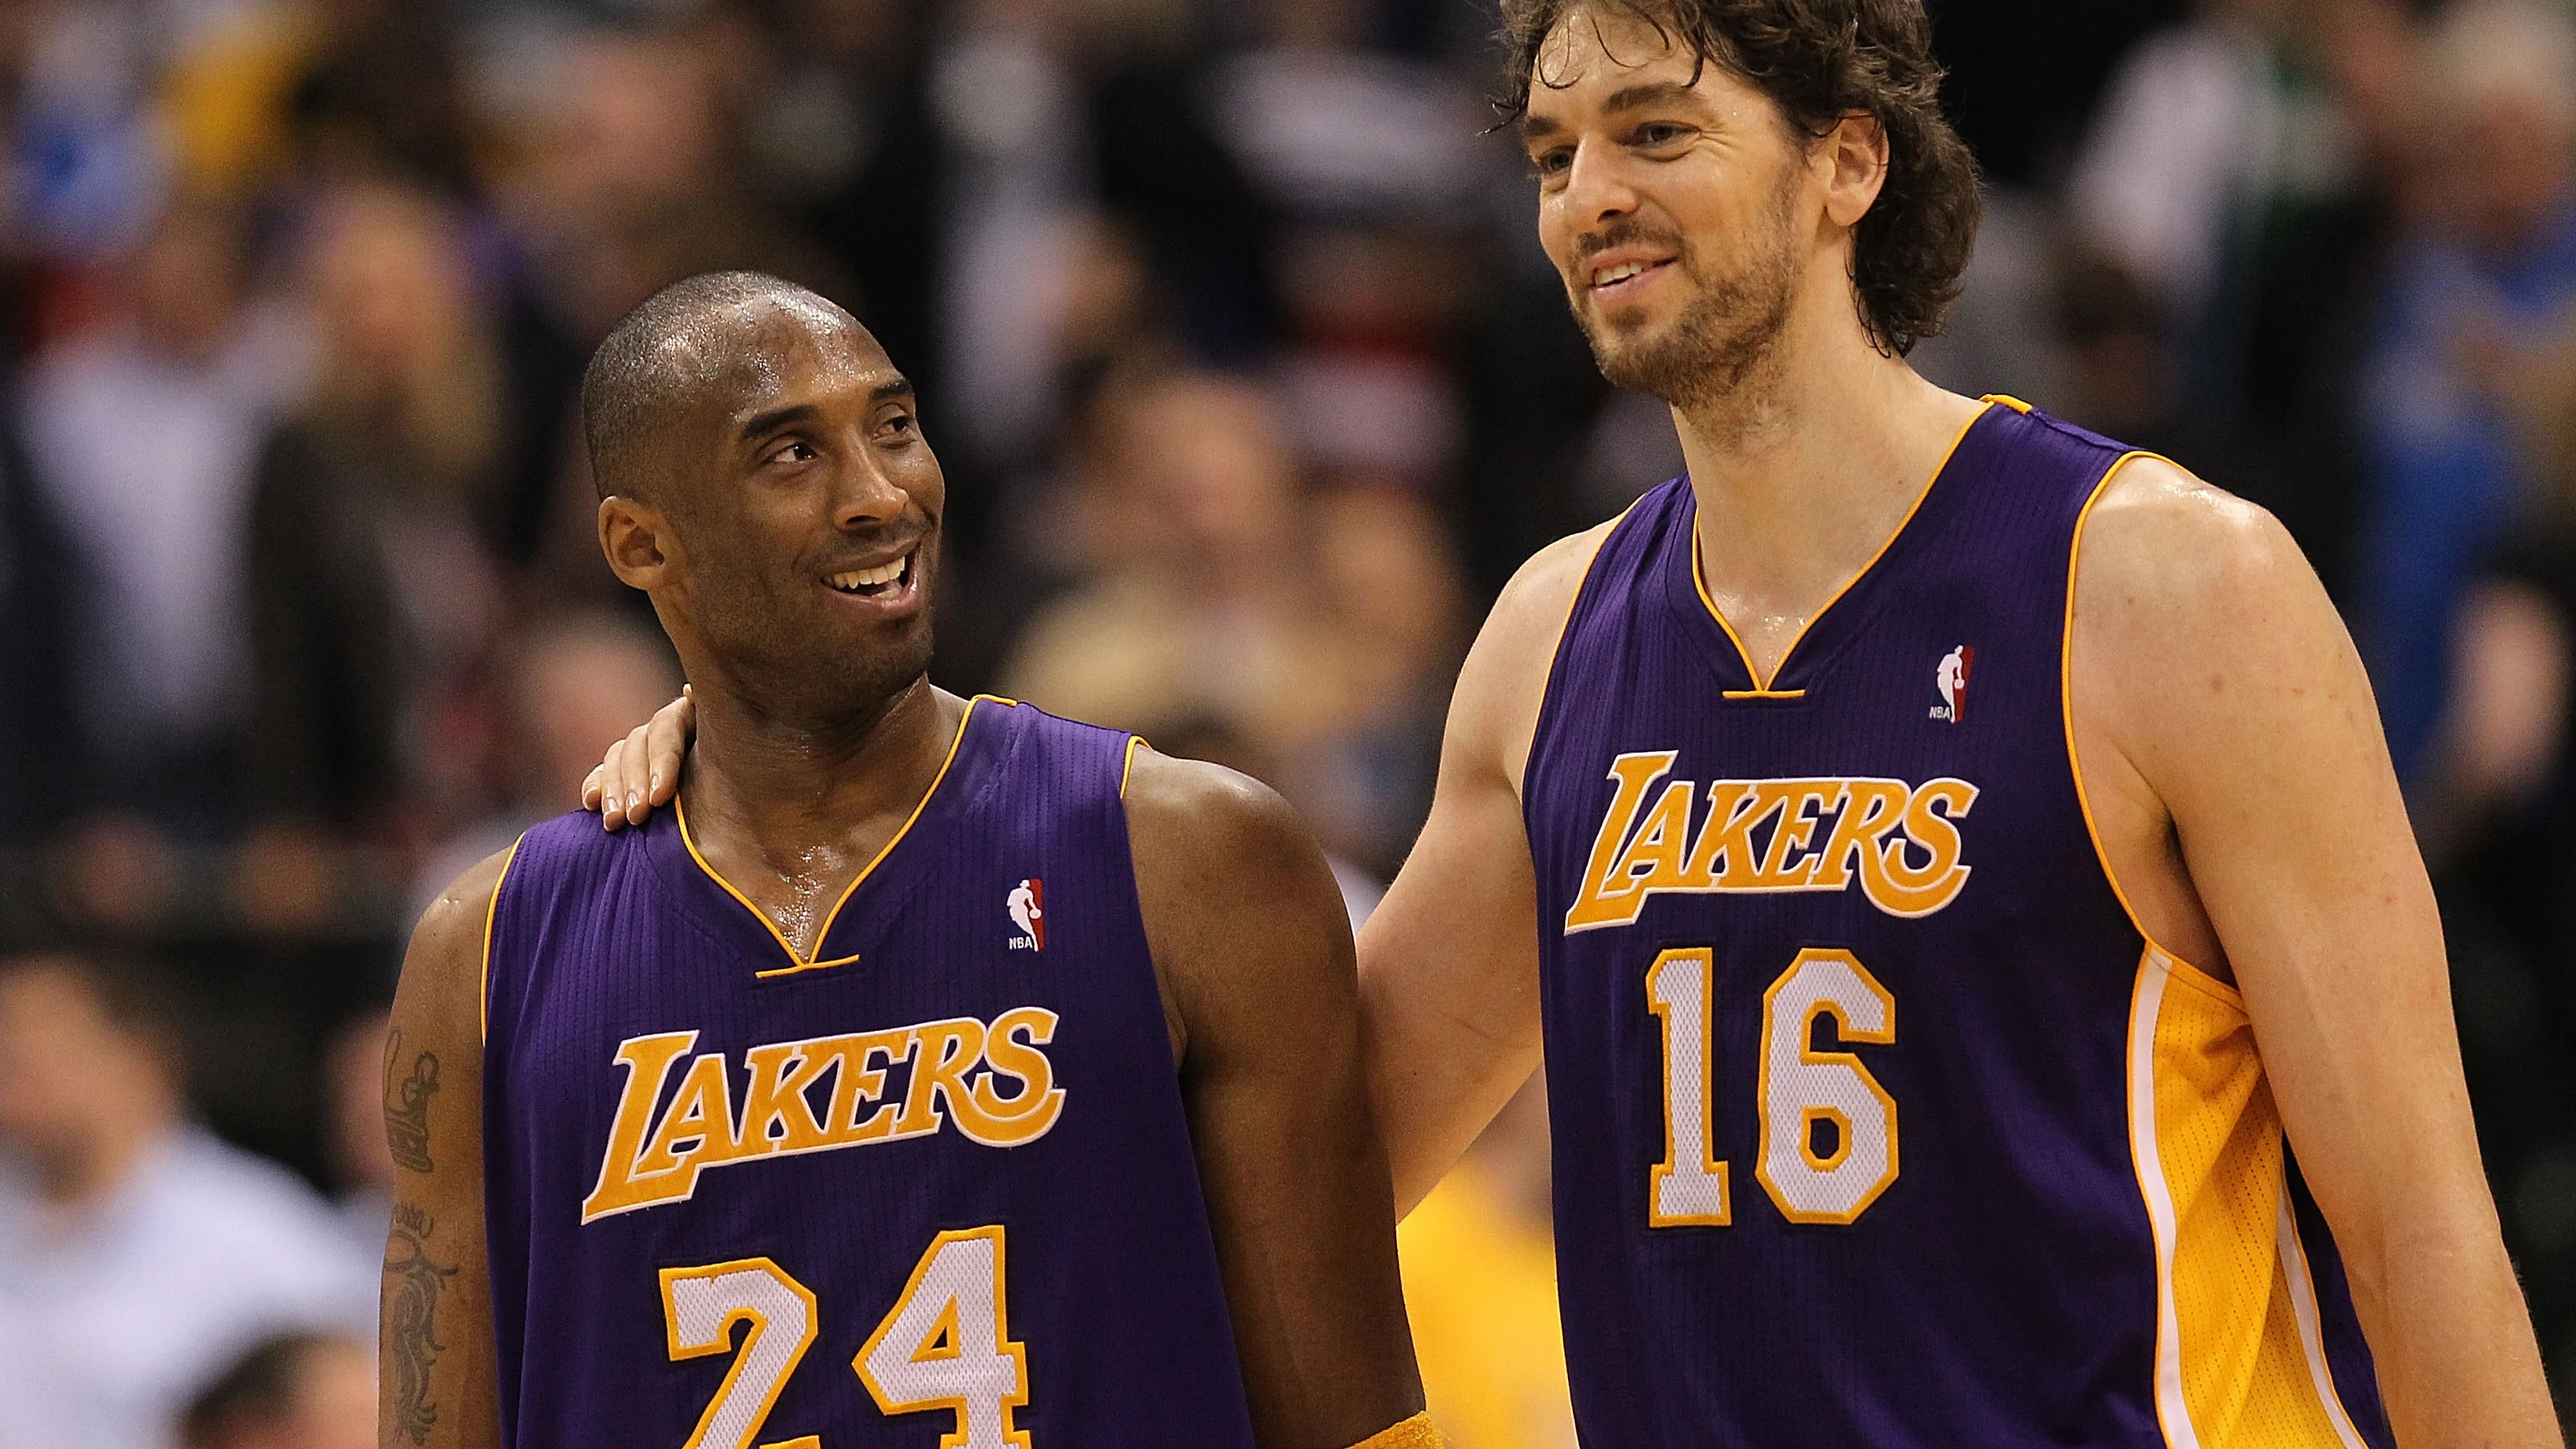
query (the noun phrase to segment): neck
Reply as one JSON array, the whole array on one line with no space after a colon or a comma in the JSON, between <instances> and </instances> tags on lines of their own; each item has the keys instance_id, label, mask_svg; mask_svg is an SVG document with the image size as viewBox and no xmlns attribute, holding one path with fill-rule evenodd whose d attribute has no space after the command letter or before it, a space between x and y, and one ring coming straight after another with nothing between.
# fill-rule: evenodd
<instances>
[{"instance_id":1,"label":"neck","mask_svg":"<svg viewBox=\"0 0 2576 1449\"><path fill-rule=\"evenodd\" d=\"M816 902L833 898L884 848L923 801L948 758L967 705L937 690L924 677L862 715L820 726L787 721L720 689L700 694L697 737L684 778L684 804L692 836L712 867L763 910L802 954L811 955L827 922L815 913Z\"/></svg>"},{"instance_id":2,"label":"neck","mask_svg":"<svg viewBox=\"0 0 2576 1449\"><path fill-rule=\"evenodd\" d=\"M1740 636L1763 678L1774 672L1797 635L1892 538L1978 405L1937 388L1872 344L1851 306L1849 285L1836 269L1828 296L1812 286L1770 356L1730 394L1676 407L1676 420L1699 513L1700 560L1711 597Z\"/></svg>"}]
</instances>

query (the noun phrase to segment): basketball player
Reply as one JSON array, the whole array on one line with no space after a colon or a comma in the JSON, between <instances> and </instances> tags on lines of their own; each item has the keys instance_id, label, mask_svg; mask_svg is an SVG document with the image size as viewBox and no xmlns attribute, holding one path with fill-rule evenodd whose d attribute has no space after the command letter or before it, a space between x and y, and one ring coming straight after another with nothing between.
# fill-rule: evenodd
<instances>
[{"instance_id":1,"label":"basketball player","mask_svg":"<svg viewBox=\"0 0 2576 1449\"><path fill-rule=\"evenodd\" d=\"M1307 1449L1433 1445L1402 1316L1385 1160L1369 1119L1346 921L1323 856L1283 802L1241 778L998 699L957 700L926 682L944 486L904 380L858 323L824 300L765 276L712 274L649 300L602 346L583 387L604 551L621 579L648 594L696 689L702 727L685 796L649 829L612 837L578 815L541 826L454 886L420 927L394 1011L387 1126L404 1174L384 1271L382 1441L392 1445L685 1445L689 1449L1096 1449L1153 1443Z\"/></svg>"},{"instance_id":2,"label":"basketball player","mask_svg":"<svg viewBox=\"0 0 2576 1449\"><path fill-rule=\"evenodd\" d=\"M1425 1193L1544 1056L1555 1132L1559 1273L1577 1414L1586 1443L1628 1449L1758 1445L2384 1446L2557 1444L2530 1324L2501 1245L2462 1087L2437 918L2356 656L2311 571L2272 519L2181 471L2009 403L1947 395L1901 360L1939 321L1974 237L1973 167L1941 116L1919 0L1517 0L1509 9L1520 130L1539 181L1541 236L1607 375L1672 403L1691 470L1610 524L1542 551L1499 600L1458 682L1431 821L1360 945L1374 1091L1403 1204ZM611 757L607 812L635 818L688 715L674 708Z\"/></svg>"}]
</instances>

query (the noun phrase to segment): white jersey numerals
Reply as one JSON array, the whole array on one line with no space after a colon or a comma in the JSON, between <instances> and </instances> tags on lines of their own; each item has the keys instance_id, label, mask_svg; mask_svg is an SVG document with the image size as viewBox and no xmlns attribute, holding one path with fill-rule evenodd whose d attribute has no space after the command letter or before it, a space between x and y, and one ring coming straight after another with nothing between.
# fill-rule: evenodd
<instances>
[{"instance_id":1,"label":"white jersey numerals","mask_svg":"<svg viewBox=\"0 0 2576 1449\"><path fill-rule=\"evenodd\" d=\"M1815 1045L1820 1019L1831 1018L1834 1043L1892 1044L1896 1040L1895 999L1850 953L1839 950L1803 950L1765 994L1757 1092L1760 1126L1756 1177L1783 1217L1798 1223L1852 1224L1897 1178L1899 1167L1897 1105L1855 1054ZM1652 1227L1723 1226L1731 1223L1728 1164L1716 1159L1714 1144L1714 954L1708 947L1664 950L1646 972L1648 1006L1662 1022L1666 1153L1650 1172L1648 1214Z\"/></svg>"},{"instance_id":2,"label":"white jersey numerals","mask_svg":"<svg viewBox=\"0 0 2576 1449\"><path fill-rule=\"evenodd\" d=\"M1013 1427L1013 1409L1027 1401L1028 1378L1024 1346L1008 1338L1001 1227L941 1233L916 1266L910 1284L853 1362L857 1372L885 1414L947 1409L957 1414L956 1432L943 1436L941 1449L1029 1449L1030 1435Z\"/></svg>"},{"instance_id":3,"label":"white jersey numerals","mask_svg":"<svg viewBox=\"0 0 2576 1449\"><path fill-rule=\"evenodd\" d=\"M661 1285L671 1360L678 1361L727 1351L737 1322L751 1327L722 1385L685 1444L684 1449L750 1449L790 1375L817 1337L816 1302L812 1293L765 1256L704 1267L662 1270ZM768 1449L818 1449L813 1439L803 1439Z\"/></svg>"},{"instance_id":4,"label":"white jersey numerals","mask_svg":"<svg viewBox=\"0 0 2576 1449\"><path fill-rule=\"evenodd\" d=\"M885 1414L953 1410L956 1431L942 1436L940 1449L1031 1449L1030 1434L1013 1426L1013 1411L1028 1401L1026 1349L1008 1338L1004 1228L997 1226L939 1233L919 1262L901 1295L851 1364ZM823 1449L818 1435L761 1444L761 1430L794 1371L818 1336L816 1296L766 1256L701 1267L662 1270L661 1283L670 1357L674 1362L735 1350L735 1361L682 1449ZM750 1324L737 1350L732 1342L735 1327Z\"/></svg>"}]
</instances>

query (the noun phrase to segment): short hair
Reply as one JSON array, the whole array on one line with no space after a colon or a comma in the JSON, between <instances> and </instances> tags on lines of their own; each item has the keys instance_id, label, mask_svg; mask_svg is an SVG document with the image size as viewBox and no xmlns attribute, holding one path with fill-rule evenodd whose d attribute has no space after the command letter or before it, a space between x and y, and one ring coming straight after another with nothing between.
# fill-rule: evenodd
<instances>
[{"instance_id":1,"label":"short hair","mask_svg":"<svg viewBox=\"0 0 2576 1449\"><path fill-rule=\"evenodd\" d=\"M626 314L597 349L585 370L580 393L584 432L599 496L637 495L636 482L646 471L637 462L656 435L656 415L676 403L691 387L713 382L730 362L709 348L723 313L769 299L856 326L848 311L811 290L767 273L735 270L697 274L666 287Z\"/></svg>"},{"instance_id":2,"label":"short hair","mask_svg":"<svg viewBox=\"0 0 2576 1449\"><path fill-rule=\"evenodd\" d=\"M1847 116L1864 113L1878 120L1889 141L1889 171L1876 202L1857 229L1851 275L1862 319L1879 348L1898 357L1940 331L1973 249L1982 204L1975 161L1939 108L1937 91L1943 72L1931 52L1931 28L1921 0L1504 0L1509 90L1495 101L1510 121L1525 115L1532 85L1552 83L1539 73L1541 50L1556 27L1579 6L1631 15L1693 51L1702 65L1715 63L1753 84L1780 107L1797 133L1820 140Z\"/></svg>"},{"instance_id":3,"label":"short hair","mask_svg":"<svg viewBox=\"0 0 2576 1449\"><path fill-rule=\"evenodd\" d=\"M54 971L66 977L92 998L104 1019L117 1030L137 1040L168 1070L174 1083L184 1081L189 1063L176 995L168 976L159 968L131 955L75 948L48 947L0 953L0 982L34 971Z\"/></svg>"},{"instance_id":4,"label":"short hair","mask_svg":"<svg viewBox=\"0 0 2576 1449\"><path fill-rule=\"evenodd\" d=\"M297 1332L275 1335L256 1344L198 1392L186 1407L180 1419L179 1440L184 1449L222 1449L239 1429L277 1425L295 1414L313 1355L340 1345L363 1350L356 1340L323 1333Z\"/></svg>"}]
</instances>

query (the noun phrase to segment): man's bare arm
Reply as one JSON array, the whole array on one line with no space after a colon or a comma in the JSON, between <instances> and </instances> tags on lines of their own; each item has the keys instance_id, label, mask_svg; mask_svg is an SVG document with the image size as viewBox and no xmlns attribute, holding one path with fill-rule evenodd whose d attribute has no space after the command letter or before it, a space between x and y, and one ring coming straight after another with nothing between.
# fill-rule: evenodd
<instances>
[{"instance_id":1,"label":"man's bare arm","mask_svg":"<svg viewBox=\"0 0 2576 1449\"><path fill-rule=\"evenodd\" d=\"M1426 1196L1539 1065L1541 1053L1535 880L1518 789L1560 634L1606 526L1552 545L1524 566L1493 609L1461 673L1448 717L1434 802L1428 821L1396 881L1361 933L1358 947L1372 1095L1388 1151L1400 1216Z\"/></svg>"},{"instance_id":2,"label":"man's bare arm","mask_svg":"<svg viewBox=\"0 0 2576 1449\"><path fill-rule=\"evenodd\" d=\"M2560 1442L2526 1309L2502 1245L2462 1080L2440 925L2359 660L2312 571L2276 521L2162 463L2137 462L2113 484L2087 530L2076 610L2074 700L2083 765L2121 881L2159 939L2237 981L2298 1163L2336 1235L2400 1444L2554 1447Z\"/></svg>"},{"instance_id":3,"label":"man's bare arm","mask_svg":"<svg viewBox=\"0 0 2576 1449\"><path fill-rule=\"evenodd\" d=\"M383 1267L380 1311L379 1444L387 1449L492 1449L500 1443L496 1367L486 1255L481 1134L481 987L486 921L506 856L496 856L472 869L431 907L415 933L393 1009L385 1069L385 1122L399 1178Z\"/></svg>"},{"instance_id":4,"label":"man's bare arm","mask_svg":"<svg viewBox=\"0 0 2576 1449\"><path fill-rule=\"evenodd\" d=\"M1179 1050L1181 1080L1259 1443L1263 1449L1346 1449L1420 1412L1422 1398L1402 1301L1387 1173L1362 1077L1357 995L1346 912L1322 852L1292 810L1268 789L1218 767L1138 752L1126 803L1141 905Z\"/></svg>"}]
</instances>

